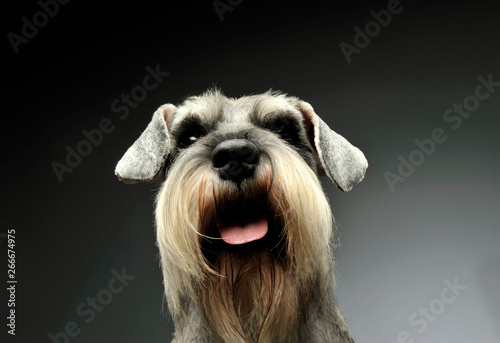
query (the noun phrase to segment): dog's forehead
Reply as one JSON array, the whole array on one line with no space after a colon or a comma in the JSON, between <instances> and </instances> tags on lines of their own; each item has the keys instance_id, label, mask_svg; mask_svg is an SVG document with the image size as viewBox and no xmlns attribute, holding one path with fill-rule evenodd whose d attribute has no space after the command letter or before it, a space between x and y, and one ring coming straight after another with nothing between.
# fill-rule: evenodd
<instances>
[{"instance_id":1,"label":"dog's forehead","mask_svg":"<svg viewBox=\"0 0 500 343\"><path fill-rule=\"evenodd\" d=\"M258 121L263 121L267 117L281 115L285 113L290 114L294 113L298 115L298 108L295 99L281 94L264 93L259 95L249 96L244 97L234 100L232 104L224 113L224 119L227 121L237 121L254 119Z\"/></svg>"},{"instance_id":2,"label":"dog's forehead","mask_svg":"<svg viewBox=\"0 0 500 343\"><path fill-rule=\"evenodd\" d=\"M267 117L285 114L301 117L297 104L297 99L285 95L268 92L263 94L249 96L245 96L238 98L229 98L219 93L214 93L190 98L183 103L177 110L173 123L175 125L180 122L186 117L190 116L198 118L199 120L209 126L213 126L219 123L235 123L250 122L254 121L259 122L265 121Z\"/></svg>"}]
</instances>

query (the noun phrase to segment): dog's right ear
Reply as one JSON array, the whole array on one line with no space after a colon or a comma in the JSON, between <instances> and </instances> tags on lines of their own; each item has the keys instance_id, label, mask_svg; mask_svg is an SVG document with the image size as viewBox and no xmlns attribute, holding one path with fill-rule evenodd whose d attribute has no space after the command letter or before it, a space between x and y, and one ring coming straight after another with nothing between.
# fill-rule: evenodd
<instances>
[{"instance_id":1,"label":"dog's right ear","mask_svg":"<svg viewBox=\"0 0 500 343\"><path fill-rule=\"evenodd\" d=\"M165 162L170 152L170 146L169 129L177 108L171 104L167 104L160 107L154 114L152 120L145 130L141 135L127 151L118 163L115 170L115 175L122 181L126 183L149 182L164 181L164 176Z\"/></svg>"}]
</instances>

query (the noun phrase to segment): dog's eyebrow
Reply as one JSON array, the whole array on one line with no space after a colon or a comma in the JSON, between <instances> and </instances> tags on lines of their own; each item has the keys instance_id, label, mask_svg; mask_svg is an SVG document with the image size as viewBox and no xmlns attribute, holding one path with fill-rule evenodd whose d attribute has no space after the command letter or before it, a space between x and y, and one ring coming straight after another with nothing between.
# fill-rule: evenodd
<instances>
[{"instance_id":1,"label":"dog's eyebrow","mask_svg":"<svg viewBox=\"0 0 500 343\"><path fill-rule=\"evenodd\" d=\"M296 113L293 112L288 109L278 108L267 108L267 111L255 110L251 112L249 118L251 122L258 126L265 126L272 122L278 118L280 118L283 120L287 120L293 123L298 126L300 121L297 117Z\"/></svg>"},{"instance_id":2,"label":"dog's eyebrow","mask_svg":"<svg viewBox=\"0 0 500 343\"><path fill-rule=\"evenodd\" d=\"M188 114L179 122L174 124L171 130L171 134L175 137L178 137L187 131L206 132L208 131L208 124L203 122L202 117L192 114Z\"/></svg>"},{"instance_id":3,"label":"dog's eyebrow","mask_svg":"<svg viewBox=\"0 0 500 343\"><path fill-rule=\"evenodd\" d=\"M283 102L283 99L269 98L261 99L254 102L249 117L250 121L257 125L264 124L270 120L278 117L282 117L293 118L295 122L298 120L297 115L290 107L289 104ZM279 101L272 101L277 100Z\"/></svg>"}]
</instances>

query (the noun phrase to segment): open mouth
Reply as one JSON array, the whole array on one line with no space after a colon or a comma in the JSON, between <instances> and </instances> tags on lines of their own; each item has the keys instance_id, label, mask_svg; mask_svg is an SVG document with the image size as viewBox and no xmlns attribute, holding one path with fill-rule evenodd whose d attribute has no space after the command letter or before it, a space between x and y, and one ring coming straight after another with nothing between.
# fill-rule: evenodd
<instances>
[{"instance_id":1,"label":"open mouth","mask_svg":"<svg viewBox=\"0 0 500 343\"><path fill-rule=\"evenodd\" d=\"M217 224L220 235L224 242L231 245L239 245L255 241L263 238L267 233L269 228L268 219L269 215L263 209L250 206L251 207L235 208L228 209L225 214L218 219Z\"/></svg>"}]
</instances>

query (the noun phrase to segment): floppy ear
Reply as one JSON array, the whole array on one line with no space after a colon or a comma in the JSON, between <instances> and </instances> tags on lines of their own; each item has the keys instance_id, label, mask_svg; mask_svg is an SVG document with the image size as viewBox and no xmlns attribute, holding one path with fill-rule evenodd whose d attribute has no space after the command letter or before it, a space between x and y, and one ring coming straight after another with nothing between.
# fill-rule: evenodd
<instances>
[{"instance_id":1,"label":"floppy ear","mask_svg":"<svg viewBox=\"0 0 500 343\"><path fill-rule=\"evenodd\" d=\"M349 191L364 178L365 172L368 166L367 160L362 152L347 141L345 138L331 130L328 126L315 112L311 105L306 102L300 101L299 106L303 114L305 122L306 130L313 146L316 150L321 172L322 171L344 191Z\"/></svg>"},{"instance_id":2,"label":"floppy ear","mask_svg":"<svg viewBox=\"0 0 500 343\"><path fill-rule=\"evenodd\" d=\"M145 130L141 135L127 151L118 163L115 170L115 175L122 181L127 183L146 182L163 181L164 177L164 170L165 162L170 152L170 141L168 129L171 123L176 110L175 106L171 104L167 104L160 107L154 114L152 120Z\"/></svg>"}]
</instances>

